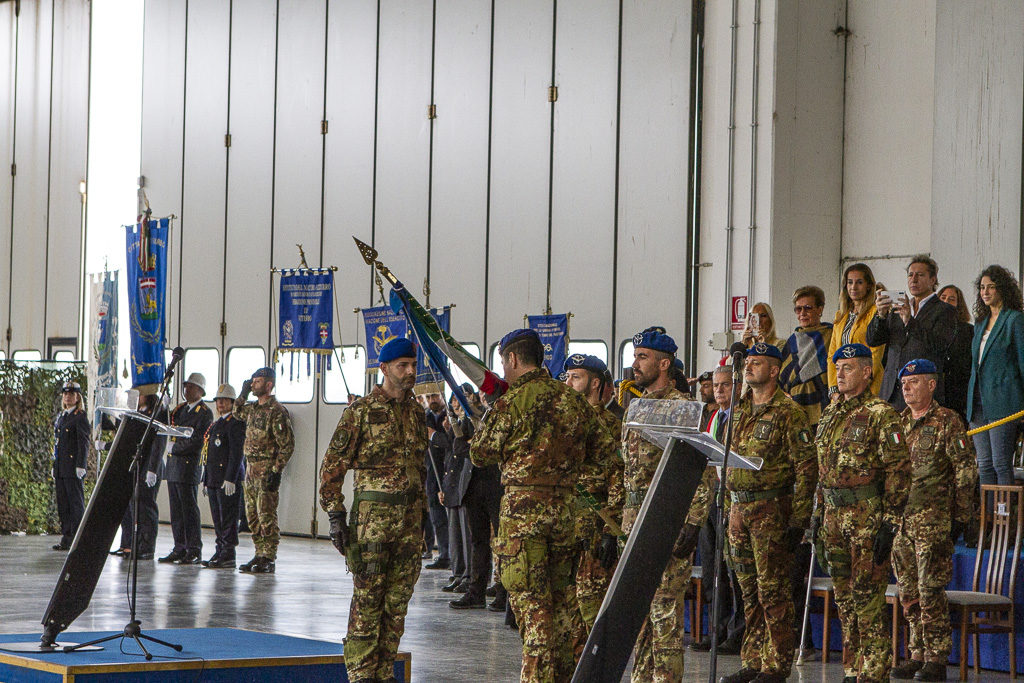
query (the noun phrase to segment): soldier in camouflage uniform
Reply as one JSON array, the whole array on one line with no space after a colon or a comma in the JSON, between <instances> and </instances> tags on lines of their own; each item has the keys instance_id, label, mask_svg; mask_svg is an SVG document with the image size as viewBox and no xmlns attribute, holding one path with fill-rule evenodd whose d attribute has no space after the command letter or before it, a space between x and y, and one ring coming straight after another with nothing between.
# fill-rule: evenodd
<instances>
[{"instance_id":1,"label":"soldier in camouflage uniform","mask_svg":"<svg viewBox=\"0 0 1024 683\"><path fill-rule=\"evenodd\" d=\"M894 541L892 558L901 601L910 632L908 642L909 662L892 670L892 678L940 682L946 679L946 665L952 648L949 612L945 588L951 579L953 545L972 518L978 481L978 471L973 448L958 413L939 405L933 398L937 383L937 368L931 360L917 359L906 364L899 374L906 406L901 416L911 460L911 485L901 528Z\"/></svg>"},{"instance_id":2,"label":"soldier in camouflage uniform","mask_svg":"<svg viewBox=\"0 0 1024 683\"><path fill-rule=\"evenodd\" d=\"M631 679L634 683L677 682L682 680L684 663L683 635L684 631L684 597L688 588L692 567L692 555L707 514L715 479L715 469L708 466L695 494L685 523L652 601L649 614L638 635ZM672 362L677 346L663 328L651 327L633 337L635 361L632 366L636 386L642 387L644 399L688 400L689 396L676 389L671 378ZM628 534L632 528L663 453L662 449L646 441L636 430L628 430L623 434L624 484L626 496L623 511L623 531Z\"/></svg>"},{"instance_id":3,"label":"soldier in camouflage uniform","mask_svg":"<svg viewBox=\"0 0 1024 683\"><path fill-rule=\"evenodd\" d=\"M836 602L842 625L844 649L844 683L887 681L891 660L891 645L884 617L892 542L902 517L910 482L910 459L898 414L889 404L871 394L872 358L870 349L862 344L850 344L840 347L833 356L840 399L826 409L819 424L816 441L819 468L818 511L811 523L811 536L824 547L819 555L824 561L833 580Z\"/></svg>"},{"instance_id":4,"label":"soldier in camouflage uniform","mask_svg":"<svg viewBox=\"0 0 1024 683\"><path fill-rule=\"evenodd\" d=\"M577 500L576 537L579 550L576 578L576 592L583 623L588 634L592 629L614 570L618 555L617 532L594 510L590 501L595 501L621 531L621 513L623 498L623 461L617 448L599 456L600 467L594 480L579 482L583 490ZM563 364L566 384L582 394L595 411L617 446L621 430L621 420L606 408L602 400L605 387L606 364L594 355L572 354Z\"/></svg>"},{"instance_id":5,"label":"soldier in camouflage uniform","mask_svg":"<svg viewBox=\"0 0 1024 683\"><path fill-rule=\"evenodd\" d=\"M493 544L503 586L507 591L523 640L521 681L569 681L574 669L574 641L569 637L583 632L574 583L576 550L574 516L577 482L596 475L597 459L615 450L615 442L583 396L552 378L543 367L543 346L534 330L516 330L503 337L499 347L505 378L511 383L507 393L496 401L471 442L471 460L478 468L498 463L505 492L501 502L499 533Z\"/></svg>"},{"instance_id":6,"label":"soldier in camouflage uniform","mask_svg":"<svg viewBox=\"0 0 1024 683\"><path fill-rule=\"evenodd\" d=\"M421 567L420 558L425 497L424 484L426 472L423 454L428 445L425 411L414 399L411 390L416 378L416 349L410 341L401 337L383 345L379 357L384 381L367 396L354 401L343 414L323 460L320 472L320 505L329 514L331 541L344 556L354 580L344 652L348 678L354 682L393 681L393 669L408 607ZM354 470L353 498L347 527L342 487L348 470Z\"/></svg>"},{"instance_id":7,"label":"soldier in camouflage uniform","mask_svg":"<svg viewBox=\"0 0 1024 683\"><path fill-rule=\"evenodd\" d=\"M288 411L272 395L276 382L276 374L273 368L265 367L256 371L249 380L243 382L240 395L234 402L233 415L247 425L243 450L246 463L245 496L246 512L255 548L255 555L253 559L239 567L239 571L257 573L273 573L280 536L277 515L282 472L294 452L294 437ZM255 403L246 403L251 391L258 398Z\"/></svg>"},{"instance_id":8,"label":"soldier in camouflage uniform","mask_svg":"<svg viewBox=\"0 0 1024 683\"><path fill-rule=\"evenodd\" d=\"M731 560L742 591L746 626L741 651L742 669L722 679L723 683L775 683L785 681L791 670L795 641L793 628L794 610L790 581L794 551L801 542L810 520L813 495L817 479L815 451L805 411L782 391L777 382L783 356L776 346L756 341L747 352L744 377L748 390L735 407L733 443L735 451L745 457L761 458L763 463L760 471L731 468L725 481L731 502L728 531Z\"/></svg>"}]
</instances>

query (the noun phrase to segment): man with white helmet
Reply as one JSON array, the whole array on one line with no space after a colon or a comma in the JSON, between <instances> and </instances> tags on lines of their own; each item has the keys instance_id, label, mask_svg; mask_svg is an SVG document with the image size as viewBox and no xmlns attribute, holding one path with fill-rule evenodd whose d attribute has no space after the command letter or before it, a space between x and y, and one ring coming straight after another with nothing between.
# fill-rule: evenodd
<instances>
[{"instance_id":1,"label":"man with white helmet","mask_svg":"<svg viewBox=\"0 0 1024 683\"><path fill-rule=\"evenodd\" d=\"M200 458L204 437L213 419L212 412L202 400L205 395L205 377L200 373L191 373L183 384L184 401L172 410L169 417L172 425L179 427L191 427L193 431L191 437L170 437L164 476L168 486L172 532L174 539L174 547L171 553L159 559L159 562L179 564L199 564L201 560L201 541L200 518L197 496L200 473Z\"/></svg>"},{"instance_id":2,"label":"man with white helmet","mask_svg":"<svg viewBox=\"0 0 1024 683\"><path fill-rule=\"evenodd\" d=\"M233 404L237 394L231 384L221 384L214 399L219 419L214 420L207 431L203 445L204 465L202 484L208 498L216 536L216 551L210 559L202 562L205 568L232 568L236 566L235 554L238 543L239 499L238 493L245 476L245 464L243 455L246 427L245 422L233 416Z\"/></svg>"}]
</instances>

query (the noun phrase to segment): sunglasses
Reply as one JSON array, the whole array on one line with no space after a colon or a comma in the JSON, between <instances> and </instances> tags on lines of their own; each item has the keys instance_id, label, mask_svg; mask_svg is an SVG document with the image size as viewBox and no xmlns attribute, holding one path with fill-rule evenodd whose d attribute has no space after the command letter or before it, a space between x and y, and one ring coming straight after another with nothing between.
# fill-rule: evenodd
<instances>
[{"instance_id":1,"label":"sunglasses","mask_svg":"<svg viewBox=\"0 0 1024 683\"><path fill-rule=\"evenodd\" d=\"M802 312L810 312L817 308L817 306L806 305L802 306L794 306L794 313L798 314Z\"/></svg>"}]
</instances>

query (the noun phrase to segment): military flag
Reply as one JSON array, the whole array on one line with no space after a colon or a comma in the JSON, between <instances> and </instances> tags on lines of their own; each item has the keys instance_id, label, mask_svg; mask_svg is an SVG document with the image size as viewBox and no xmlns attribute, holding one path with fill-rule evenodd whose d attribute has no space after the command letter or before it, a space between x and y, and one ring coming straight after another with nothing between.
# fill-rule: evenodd
<instances>
[{"instance_id":1,"label":"military flag","mask_svg":"<svg viewBox=\"0 0 1024 683\"><path fill-rule=\"evenodd\" d=\"M569 341L569 314L564 314L527 316L529 329L536 331L544 347L544 365L548 370L552 377L557 378L563 371L563 367L567 354L567 349Z\"/></svg>"},{"instance_id":2,"label":"military flag","mask_svg":"<svg viewBox=\"0 0 1024 683\"><path fill-rule=\"evenodd\" d=\"M325 359L330 366L330 359L334 348L333 339L333 304L334 272L328 268L297 268L281 270L278 339L278 344L274 354L275 365L283 353L290 354L293 361L296 354L305 353L307 360L307 376L312 372L309 361L310 356L316 357L317 372ZM291 375L294 376L294 363L291 363Z\"/></svg>"}]
</instances>

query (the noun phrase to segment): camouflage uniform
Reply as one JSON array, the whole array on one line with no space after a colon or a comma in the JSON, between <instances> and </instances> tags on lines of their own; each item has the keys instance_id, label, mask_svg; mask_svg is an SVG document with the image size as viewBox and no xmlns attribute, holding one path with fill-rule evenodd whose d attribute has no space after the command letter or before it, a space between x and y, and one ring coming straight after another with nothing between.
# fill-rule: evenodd
<instances>
[{"instance_id":1,"label":"camouflage uniform","mask_svg":"<svg viewBox=\"0 0 1024 683\"><path fill-rule=\"evenodd\" d=\"M763 458L762 470L729 469L726 485L731 503L728 530L731 560L742 591L746 626L741 651L742 667L769 674L789 675L796 643L793 629L794 613L790 576L793 559L788 542L789 528L804 529L808 526L817 476L815 451L805 411L778 387L770 400L761 406L754 405L750 391L737 404L735 417L734 450L742 456Z\"/></svg>"},{"instance_id":2,"label":"camouflage uniform","mask_svg":"<svg viewBox=\"0 0 1024 683\"><path fill-rule=\"evenodd\" d=\"M267 479L273 473L282 471L293 454L294 438L288 410L272 396L264 405L258 402L246 403L242 396L235 400L233 416L247 424L243 451L246 462L245 497L246 512L257 557L275 560L280 537L277 515L280 491L270 491L267 487Z\"/></svg>"},{"instance_id":3,"label":"camouflage uniform","mask_svg":"<svg viewBox=\"0 0 1024 683\"><path fill-rule=\"evenodd\" d=\"M681 681L684 667L684 650L682 640L684 632L684 596L688 589L692 566L692 556L681 560L672 554L652 601L649 614L638 635L631 681L638 683ZM623 531L628 534L632 528L664 450L647 441L636 430L629 430L623 435L622 448L624 463L624 484L626 495L623 511ZM691 503L686 523L702 526L706 519L715 480L715 467L707 467ZM689 400L688 396L672 386L654 391L644 391L644 399Z\"/></svg>"},{"instance_id":4,"label":"camouflage uniform","mask_svg":"<svg viewBox=\"0 0 1024 683\"><path fill-rule=\"evenodd\" d=\"M973 448L958 414L933 401L924 416L915 421L908 407L902 414L902 424L910 452L911 468L910 494L905 507L902 526L894 541L892 560L899 588L900 599L909 627L908 648L911 658L918 661L946 663L951 652L951 625L945 589L952 576L953 540L950 535L951 521L967 524L972 518L978 474Z\"/></svg>"},{"instance_id":5,"label":"camouflage uniform","mask_svg":"<svg viewBox=\"0 0 1024 683\"><path fill-rule=\"evenodd\" d=\"M887 680L891 661L891 645L884 617L886 588L889 576L889 562L876 566L873 561L873 542L883 521L899 528L910 482L910 461L898 414L888 403L866 392L858 396L832 404L823 413L817 434L819 477L818 492L820 509L824 510L819 535L824 550L819 555L824 559L834 583L835 598L843 629L845 676L858 676L861 682Z\"/></svg>"},{"instance_id":6,"label":"camouflage uniform","mask_svg":"<svg viewBox=\"0 0 1024 683\"><path fill-rule=\"evenodd\" d=\"M613 533L597 513L582 502L577 502L576 535L579 551L576 579L576 593L583 622L587 633L592 629L615 568L604 569L597 555L603 533ZM594 482L580 482L612 518L621 525L621 516L624 493L623 484L623 461L617 446L601 459L600 476ZM616 446L621 432L621 420L604 406L595 406L600 422L605 426Z\"/></svg>"},{"instance_id":7,"label":"camouflage uniform","mask_svg":"<svg viewBox=\"0 0 1024 683\"><path fill-rule=\"evenodd\" d=\"M353 502L349 514L351 532L345 560L353 576L353 591L344 651L347 673L351 680L391 680L395 658L404 627L408 604L421 569L420 557L423 513L425 508L424 482L426 473L423 455L428 445L425 412L409 391L403 399L389 398L378 385L368 396L357 399L344 412L323 459L320 471L320 505L326 512L345 512L342 488L347 470L354 470Z\"/></svg>"},{"instance_id":8,"label":"camouflage uniform","mask_svg":"<svg viewBox=\"0 0 1024 683\"><path fill-rule=\"evenodd\" d=\"M565 635L583 633L573 580L576 551L573 508L576 495L575 482L596 477L597 457L615 450L615 442L584 397L569 387L552 379L544 369L535 369L519 377L488 414L471 444L471 459L477 467L500 464L505 492L502 498L498 536L492 541L502 581L517 619L523 640L522 681L568 681L574 669L574 642Z\"/></svg>"}]
</instances>

